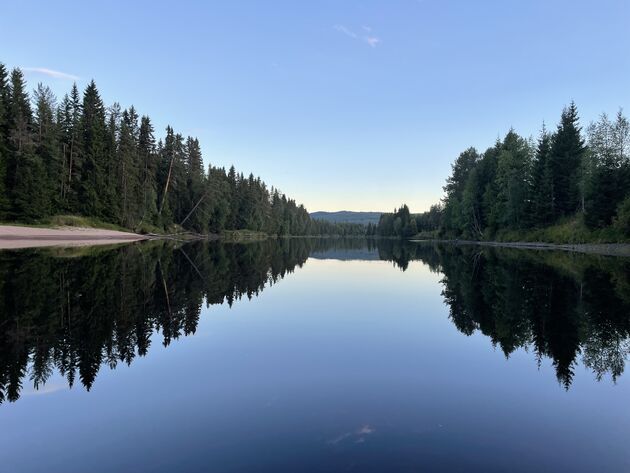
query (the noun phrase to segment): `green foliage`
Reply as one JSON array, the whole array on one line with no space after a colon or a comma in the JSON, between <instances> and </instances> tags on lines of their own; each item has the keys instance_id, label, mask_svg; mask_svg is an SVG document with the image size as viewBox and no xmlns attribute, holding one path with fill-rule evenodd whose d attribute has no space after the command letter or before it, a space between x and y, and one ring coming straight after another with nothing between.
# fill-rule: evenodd
<instances>
[{"instance_id":1,"label":"green foliage","mask_svg":"<svg viewBox=\"0 0 630 473\"><path fill-rule=\"evenodd\" d=\"M412 215L407 205L403 205L392 213L383 213L380 218L378 225L374 226L368 226L368 236L394 237L397 238L409 238L414 237L420 232L436 230L439 222L442 209L438 206L433 206L429 212L419 215Z\"/></svg>"},{"instance_id":2,"label":"green foliage","mask_svg":"<svg viewBox=\"0 0 630 473\"><path fill-rule=\"evenodd\" d=\"M624 237L630 238L630 197L627 197L618 207L617 211L617 215L614 220L614 228L620 232Z\"/></svg>"},{"instance_id":3,"label":"green foliage","mask_svg":"<svg viewBox=\"0 0 630 473\"><path fill-rule=\"evenodd\" d=\"M584 207L580 189L582 162L586 150L579 123L576 104L572 102L569 107L564 109L561 116L561 120L553 137L552 142L549 162L551 175L553 202L553 214L555 218L570 215Z\"/></svg>"},{"instance_id":4,"label":"green foliage","mask_svg":"<svg viewBox=\"0 0 630 473\"><path fill-rule=\"evenodd\" d=\"M620 205L630 194L630 125L620 111L613 123L604 115L588 128L588 148L582 136L576 106L572 103L562 113L561 120L554 135L549 135L544 126L535 149L532 144L511 130L499 141L480 156L471 147L460 155L452 166L452 174L447 180L438 234L444 238L480 240L541 241L561 243L610 242L625 241L628 235L623 232L626 206ZM421 221L424 216L417 216L416 220Z\"/></svg>"},{"instance_id":5,"label":"green foliage","mask_svg":"<svg viewBox=\"0 0 630 473\"><path fill-rule=\"evenodd\" d=\"M630 126L627 119L619 112L614 122L610 121L604 113L598 121L590 125L588 129L589 143L589 156L588 165L590 177L586 190L586 222L590 228L600 228L611 224L619 203L630 193L628 176L630 171Z\"/></svg>"},{"instance_id":6,"label":"green foliage","mask_svg":"<svg viewBox=\"0 0 630 473\"><path fill-rule=\"evenodd\" d=\"M552 137L546 130L544 123L543 128L539 138L531 170L530 207L529 223L535 227L540 227L548 225L553 221L553 191L550 158L551 160L551 145Z\"/></svg>"},{"instance_id":7,"label":"green foliage","mask_svg":"<svg viewBox=\"0 0 630 473\"><path fill-rule=\"evenodd\" d=\"M510 130L504 140L499 153L495 180L497 191L496 198L490 211L495 216L495 220L500 228L521 228L525 223L528 200L529 182L528 177L530 173L531 151L529 144L512 130Z\"/></svg>"},{"instance_id":8,"label":"green foliage","mask_svg":"<svg viewBox=\"0 0 630 473\"><path fill-rule=\"evenodd\" d=\"M164 139L157 142L149 116L140 117L133 106L123 110L116 102L107 109L93 80L88 84L82 96L75 83L59 104L49 88L39 84L33 96L33 111L22 72L18 69L12 71L10 78L4 66L0 63L0 219L25 222L45 222L52 215L69 214L137 231L152 232L180 229L197 233L233 231L263 232L274 235L319 235L323 234L360 235L365 234L365 226L335 224L312 220L305 208L251 174L247 178L232 166L229 171L212 166L205 170L199 141L193 137L184 137L168 125Z\"/></svg>"},{"instance_id":9,"label":"green foliage","mask_svg":"<svg viewBox=\"0 0 630 473\"><path fill-rule=\"evenodd\" d=\"M10 204L7 191L7 169L9 157L9 119L10 91L8 79L8 73L5 66L0 63L0 219L5 219L10 209Z\"/></svg>"},{"instance_id":10,"label":"green foliage","mask_svg":"<svg viewBox=\"0 0 630 473\"><path fill-rule=\"evenodd\" d=\"M49 217L42 220L43 224L54 226L86 227L91 228L98 228L122 231L125 231L125 228L121 226L101 221L95 218L77 216L75 215L54 215L56 216Z\"/></svg>"}]
</instances>

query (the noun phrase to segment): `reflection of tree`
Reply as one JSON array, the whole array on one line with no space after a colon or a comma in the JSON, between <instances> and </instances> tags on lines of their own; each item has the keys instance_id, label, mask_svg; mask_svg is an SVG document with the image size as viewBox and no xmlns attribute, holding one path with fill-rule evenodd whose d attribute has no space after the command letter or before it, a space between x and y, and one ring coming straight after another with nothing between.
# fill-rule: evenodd
<instances>
[{"instance_id":1,"label":"reflection of tree","mask_svg":"<svg viewBox=\"0 0 630 473\"><path fill-rule=\"evenodd\" d=\"M404 270L411 260L421 260L437 271L443 272L443 296L450 309L450 318L461 333L469 335L478 330L489 337L508 356L519 348L532 349L539 363L546 357L552 360L559 382L567 389L572 382L577 357L581 352L584 364L592 370L598 380L609 373L614 381L624 370L626 356L630 351L630 290L628 264L625 260L569 254L500 249L491 249L469 246L413 244L401 242L384 242L378 246L381 258L392 260Z\"/></svg>"},{"instance_id":2,"label":"reflection of tree","mask_svg":"<svg viewBox=\"0 0 630 473\"><path fill-rule=\"evenodd\" d=\"M442 274L443 296L450 309L450 318L459 331L469 336L479 330L508 356L521 347L532 351L538 362L551 358L559 381L568 389L579 355L598 380L609 374L614 381L623 373L630 346L630 264L626 260L544 252L490 249L473 246L418 244L399 240L281 239L245 244L193 243L179 247L158 243L132 245L110 250L100 248L67 253L59 250L0 253L0 401L18 399L25 378L40 388L56 369L72 387L77 378L89 390L103 364L114 368L121 362L128 364L149 352L153 335L158 333L165 347L183 335L195 334L203 301L210 305L235 302L244 297L252 298L304 264L310 252L354 250L377 251L379 256L405 270L413 259L424 262L434 272Z\"/></svg>"},{"instance_id":3,"label":"reflection of tree","mask_svg":"<svg viewBox=\"0 0 630 473\"><path fill-rule=\"evenodd\" d=\"M181 336L195 333L203 300L210 304L233 303L244 296L250 298L281 279L306 261L312 244L304 239L258 242L249 244L192 243L179 248L163 244L132 245L110 250L91 250L84 254L59 256L54 252L26 251L0 254L0 400L17 400L28 368L30 381L37 387L41 387L56 368L73 385L77 376L86 388L90 389L101 366L105 364L114 369L119 362L130 364L137 355L144 356L149 350L153 333L159 332L165 346Z\"/></svg>"}]
</instances>

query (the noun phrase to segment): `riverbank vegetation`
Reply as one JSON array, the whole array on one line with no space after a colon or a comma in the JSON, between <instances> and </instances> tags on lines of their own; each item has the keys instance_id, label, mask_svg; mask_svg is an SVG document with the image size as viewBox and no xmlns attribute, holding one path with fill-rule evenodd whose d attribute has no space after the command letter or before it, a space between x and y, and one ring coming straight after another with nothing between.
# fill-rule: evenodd
<instances>
[{"instance_id":1,"label":"riverbank vegetation","mask_svg":"<svg viewBox=\"0 0 630 473\"><path fill-rule=\"evenodd\" d=\"M59 101L49 87L39 83L32 94L28 93L23 73L17 68L10 72L0 63L0 221L45 224L58 220L86 220L140 232L161 232L181 229L201 234L244 230L274 235L364 234L364 227L312 220L304 207L252 174L247 176L233 167L204 166L198 138L181 135L168 125L163 138L157 138L150 118L139 114L133 106L124 109L116 102L107 108L93 80L81 93L76 85Z\"/></svg>"},{"instance_id":2,"label":"riverbank vegetation","mask_svg":"<svg viewBox=\"0 0 630 473\"><path fill-rule=\"evenodd\" d=\"M522 138L513 129L482 154L472 147L461 153L452 166L452 172L444 187L445 195L442 201L423 214L412 215L405 205L391 214L384 214L378 225L367 229L375 235L409 237L418 233L448 239L516 241L543 241L557 243L614 242L630 242L630 123L620 110L613 120L604 114L583 131L580 125L576 104L572 103L563 110L557 129L551 133L544 125L537 140Z\"/></svg>"}]
</instances>

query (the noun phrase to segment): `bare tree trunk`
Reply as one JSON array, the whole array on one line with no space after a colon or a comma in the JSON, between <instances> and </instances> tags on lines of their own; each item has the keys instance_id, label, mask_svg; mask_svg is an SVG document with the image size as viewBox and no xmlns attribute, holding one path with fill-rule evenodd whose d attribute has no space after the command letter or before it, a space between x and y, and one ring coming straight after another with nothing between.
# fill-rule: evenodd
<instances>
[{"instance_id":1,"label":"bare tree trunk","mask_svg":"<svg viewBox=\"0 0 630 473\"><path fill-rule=\"evenodd\" d=\"M65 198L65 177L64 179L65 174L66 160L66 145L64 142L63 147L62 169L61 178L60 176L61 183L61 187L60 191L62 202Z\"/></svg>"},{"instance_id":2,"label":"bare tree trunk","mask_svg":"<svg viewBox=\"0 0 630 473\"><path fill-rule=\"evenodd\" d=\"M122 221L127 224L127 183L125 169L125 163L123 160L122 167L122 174L123 196L123 217Z\"/></svg>"},{"instance_id":3,"label":"bare tree trunk","mask_svg":"<svg viewBox=\"0 0 630 473\"><path fill-rule=\"evenodd\" d=\"M71 139L70 153L69 164L68 184L68 188L70 185L72 177L73 156L74 138L74 134Z\"/></svg>"},{"instance_id":4,"label":"bare tree trunk","mask_svg":"<svg viewBox=\"0 0 630 473\"><path fill-rule=\"evenodd\" d=\"M207 192L203 194L203 195L192 209L185 218L184 218L180 224L180 226L184 224L197 208L205 198L207 196Z\"/></svg>"},{"instance_id":5,"label":"bare tree trunk","mask_svg":"<svg viewBox=\"0 0 630 473\"><path fill-rule=\"evenodd\" d=\"M161 215L165 201L166 198L169 185L172 171L174 158L174 154L170 161L169 170L162 198L162 200L158 214L159 215Z\"/></svg>"},{"instance_id":6,"label":"bare tree trunk","mask_svg":"<svg viewBox=\"0 0 630 473\"><path fill-rule=\"evenodd\" d=\"M172 318L172 312L170 304L170 300L168 292L167 284L162 271L162 266L160 261L158 259L158 266L160 273L165 294L169 316Z\"/></svg>"}]
</instances>

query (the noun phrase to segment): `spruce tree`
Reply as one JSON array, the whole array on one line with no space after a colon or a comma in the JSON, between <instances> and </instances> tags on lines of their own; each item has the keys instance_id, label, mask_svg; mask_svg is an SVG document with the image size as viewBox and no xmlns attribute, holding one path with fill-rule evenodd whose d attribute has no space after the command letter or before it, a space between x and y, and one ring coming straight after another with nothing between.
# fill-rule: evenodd
<instances>
[{"instance_id":1,"label":"spruce tree","mask_svg":"<svg viewBox=\"0 0 630 473\"><path fill-rule=\"evenodd\" d=\"M7 166L9 158L9 109L10 91L8 79L8 73L4 64L0 63L0 220L6 219L9 208L9 198L7 190Z\"/></svg>"},{"instance_id":2,"label":"spruce tree","mask_svg":"<svg viewBox=\"0 0 630 473\"><path fill-rule=\"evenodd\" d=\"M141 222L149 222L156 225L157 211L157 164L156 146L153 127L148 116L143 116L141 119L138 143L138 150L141 166L142 206L142 213Z\"/></svg>"},{"instance_id":3,"label":"spruce tree","mask_svg":"<svg viewBox=\"0 0 630 473\"><path fill-rule=\"evenodd\" d=\"M81 121L80 126L82 145L82 155L80 171L80 182L78 195L80 210L85 215L101 218L105 217L102 194L105 189L104 166L106 159L106 143L105 136L106 132L105 113L105 108L93 79L84 91Z\"/></svg>"},{"instance_id":4,"label":"spruce tree","mask_svg":"<svg viewBox=\"0 0 630 473\"><path fill-rule=\"evenodd\" d=\"M196 138L188 137L186 141L187 186L188 194L188 208L184 219L186 219L185 228L190 228L199 233L204 233L207 229L208 223L205 214L205 208L204 201L206 197L206 179L204 171L202 156L199 142Z\"/></svg>"},{"instance_id":5,"label":"spruce tree","mask_svg":"<svg viewBox=\"0 0 630 473\"><path fill-rule=\"evenodd\" d=\"M11 204L10 214L14 220L34 221L48 214L46 195L45 196L46 184L45 171L42 163L35 151L35 147L32 112L23 74L17 67L11 74L11 84L9 104L9 140L8 181Z\"/></svg>"},{"instance_id":6,"label":"spruce tree","mask_svg":"<svg viewBox=\"0 0 630 473\"><path fill-rule=\"evenodd\" d=\"M228 229L234 230L238 228L238 204L239 198L238 189L239 187L237 174L234 166L232 165L229 169L227 176L227 178L229 189L229 195L228 200L230 204L230 209L226 224ZM280 220L283 217L279 217Z\"/></svg>"},{"instance_id":7,"label":"spruce tree","mask_svg":"<svg viewBox=\"0 0 630 473\"><path fill-rule=\"evenodd\" d=\"M159 162L158 173L158 199L159 203L158 210L158 225L165 226L173 222L173 211L170 203L171 199L170 196L172 193L173 169L175 166L176 155L175 150L175 134L172 127L167 126L165 140L158 145Z\"/></svg>"},{"instance_id":8,"label":"spruce tree","mask_svg":"<svg viewBox=\"0 0 630 473\"><path fill-rule=\"evenodd\" d=\"M579 124L579 119L575 103L571 102L570 106L564 109L561 116L561 121L553 137L550 158L550 170L553 201L553 212L555 218L570 215L583 208L583 194L580 190L582 162L585 151L585 143L581 135L581 128Z\"/></svg>"},{"instance_id":9,"label":"spruce tree","mask_svg":"<svg viewBox=\"0 0 630 473\"><path fill-rule=\"evenodd\" d=\"M71 214L78 213L80 209L78 197L81 177L80 171L81 167L81 131L82 107L80 94L77 86L74 82L70 94L66 94L63 99L58 112L59 121L63 175L62 177L61 206L64 211Z\"/></svg>"},{"instance_id":10,"label":"spruce tree","mask_svg":"<svg viewBox=\"0 0 630 473\"><path fill-rule=\"evenodd\" d=\"M142 195L140 157L139 159L138 146L139 137L138 116L133 106L130 109L123 111L120 127L117 163L117 185L118 193L121 203L119 222L124 226L131 228L138 224L141 218L141 203Z\"/></svg>"},{"instance_id":11,"label":"spruce tree","mask_svg":"<svg viewBox=\"0 0 630 473\"><path fill-rule=\"evenodd\" d=\"M63 173L63 163L60 155L59 128L56 119L56 99L50 88L39 83L34 94L35 108L34 125L37 161L41 161L37 166L42 166L45 174L41 187L41 193L48 213L58 213L61 208L61 188Z\"/></svg>"},{"instance_id":12,"label":"spruce tree","mask_svg":"<svg viewBox=\"0 0 630 473\"><path fill-rule=\"evenodd\" d=\"M553 197L552 180L550 164L551 146L551 137L544 124L538 140L536 151L532 167L532 176L530 192L530 215L529 220L532 225L542 227L548 225L552 222L554 209L553 204Z\"/></svg>"},{"instance_id":13,"label":"spruce tree","mask_svg":"<svg viewBox=\"0 0 630 473\"><path fill-rule=\"evenodd\" d=\"M119 164L119 146L120 124L122 112L119 104L116 102L107 109L107 119L105 145L105 162L104 166L105 182L105 188L104 195L102 196L104 204L104 215L107 220L121 224L122 220L121 215L121 195L118 184L120 176L118 172Z\"/></svg>"}]
</instances>

